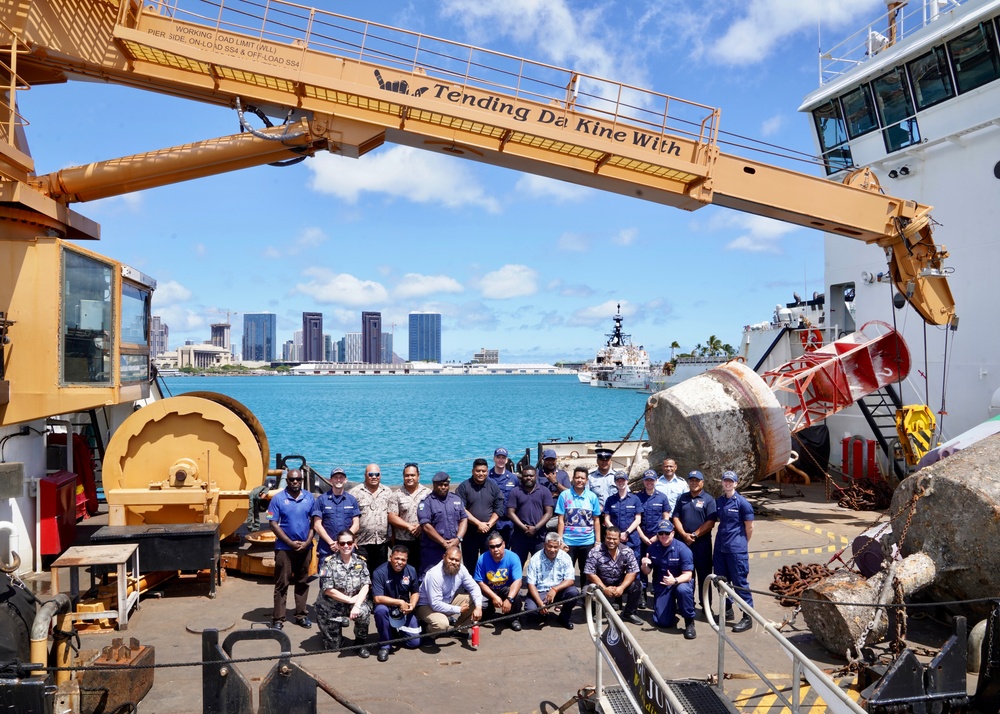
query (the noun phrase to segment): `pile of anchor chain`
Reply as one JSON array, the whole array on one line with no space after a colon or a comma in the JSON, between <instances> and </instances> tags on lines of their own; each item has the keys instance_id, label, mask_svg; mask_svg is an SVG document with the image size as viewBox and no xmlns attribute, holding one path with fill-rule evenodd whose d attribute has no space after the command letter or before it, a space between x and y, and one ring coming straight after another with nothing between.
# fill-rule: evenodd
<instances>
[{"instance_id":1,"label":"pile of anchor chain","mask_svg":"<svg viewBox=\"0 0 1000 714\"><path fill-rule=\"evenodd\" d=\"M780 604L785 607L794 607L798 605L803 592L813 585L832 575L834 571L821 564L804 564L800 562L793 565L781 567L775 574L769 590L778 596Z\"/></svg>"},{"instance_id":2,"label":"pile of anchor chain","mask_svg":"<svg viewBox=\"0 0 1000 714\"><path fill-rule=\"evenodd\" d=\"M858 511L882 511L888 509L892 500L892 488L884 481L873 481L869 479L858 479L849 486L837 489L838 505L842 508Z\"/></svg>"}]
</instances>

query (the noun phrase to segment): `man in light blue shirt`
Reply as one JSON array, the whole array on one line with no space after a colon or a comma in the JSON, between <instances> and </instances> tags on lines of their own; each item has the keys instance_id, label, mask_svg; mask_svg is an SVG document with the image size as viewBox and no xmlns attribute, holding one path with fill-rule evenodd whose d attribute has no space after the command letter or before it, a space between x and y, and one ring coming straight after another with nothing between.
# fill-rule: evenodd
<instances>
[{"instance_id":1,"label":"man in light blue shirt","mask_svg":"<svg viewBox=\"0 0 1000 714\"><path fill-rule=\"evenodd\" d=\"M469 572L462 564L462 551L455 545L446 550L442 561L427 571L422 582L416 612L417 617L427 625L429 635L434 636L452 627L458 628L477 623L482 619L482 605L483 597L479 587ZM470 608L470 599L474 606Z\"/></svg>"},{"instance_id":2,"label":"man in light blue shirt","mask_svg":"<svg viewBox=\"0 0 1000 714\"><path fill-rule=\"evenodd\" d=\"M663 475L658 478L655 485L655 489L667 496L669 508L667 510L668 513L672 513L678 497L689 492L687 481L677 476L677 465L675 460L669 456L663 460L662 465Z\"/></svg>"},{"instance_id":3,"label":"man in light blue shirt","mask_svg":"<svg viewBox=\"0 0 1000 714\"><path fill-rule=\"evenodd\" d=\"M525 571L525 578L528 588L528 596L525 601L526 612L532 613L543 621L559 601L577 597L580 591L575 585L575 572L573 563L568 554L562 550L560 536L556 533L549 533L545 539L543 549L531 557ZM575 629L570 617L577 601L572 600L561 604L558 620L561 625L570 630Z\"/></svg>"}]
</instances>

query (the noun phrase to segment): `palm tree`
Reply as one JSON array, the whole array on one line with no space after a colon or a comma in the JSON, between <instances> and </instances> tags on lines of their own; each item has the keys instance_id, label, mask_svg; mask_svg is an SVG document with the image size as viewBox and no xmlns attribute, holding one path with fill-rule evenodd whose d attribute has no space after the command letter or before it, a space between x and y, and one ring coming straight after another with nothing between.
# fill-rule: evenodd
<instances>
[{"instance_id":1,"label":"palm tree","mask_svg":"<svg viewBox=\"0 0 1000 714\"><path fill-rule=\"evenodd\" d=\"M737 350L730 344L727 343L722 346L723 351L728 358L732 358L736 356Z\"/></svg>"},{"instance_id":2,"label":"palm tree","mask_svg":"<svg viewBox=\"0 0 1000 714\"><path fill-rule=\"evenodd\" d=\"M723 351L722 342L714 335L710 335L706 345L706 352L708 356L719 356Z\"/></svg>"},{"instance_id":3,"label":"palm tree","mask_svg":"<svg viewBox=\"0 0 1000 714\"><path fill-rule=\"evenodd\" d=\"M675 350L679 349L680 347L679 343L675 340L670 344L671 354L671 361L675 360Z\"/></svg>"}]
</instances>

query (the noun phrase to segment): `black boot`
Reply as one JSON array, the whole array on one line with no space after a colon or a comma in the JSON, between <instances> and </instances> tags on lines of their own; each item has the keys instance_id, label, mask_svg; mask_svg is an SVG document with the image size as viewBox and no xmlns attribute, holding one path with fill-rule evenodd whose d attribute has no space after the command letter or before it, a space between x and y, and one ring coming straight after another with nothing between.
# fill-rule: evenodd
<instances>
[{"instance_id":1,"label":"black boot","mask_svg":"<svg viewBox=\"0 0 1000 714\"><path fill-rule=\"evenodd\" d=\"M732 633L738 633L743 632L752 628L753 622L749 615L744 614L742 618L737 624L732 627Z\"/></svg>"}]
</instances>

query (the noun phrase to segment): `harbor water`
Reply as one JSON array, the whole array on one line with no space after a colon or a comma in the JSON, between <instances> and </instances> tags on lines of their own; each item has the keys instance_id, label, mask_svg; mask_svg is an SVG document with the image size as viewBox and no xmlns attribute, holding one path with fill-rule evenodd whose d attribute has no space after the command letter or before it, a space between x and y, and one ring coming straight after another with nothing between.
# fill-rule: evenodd
<instances>
[{"instance_id":1,"label":"harbor water","mask_svg":"<svg viewBox=\"0 0 1000 714\"><path fill-rule=\"evenodd\" d=\"M325 476L334 465L344 467L352 481L360 481L364 464L380 463L385 485L400 485L403 463L418 462L426 484L433 473L443 469L459 480L470 476L473 458L484 457L491 462L494 449L503 445L515 462L530 448L535 460L538 441L589 441L622 439L642 416L647 396L629 390L595 389L579 383L575 375L546 376L456 376L302 377L280 376L246 377L177 377L164 380L171 395L194 391L213 391L232 397L247 406L259 419L268 438L273 466L274 454L298 454ZM644 435L642 422L631 437Z\"/></svg>"}]
</instances>

